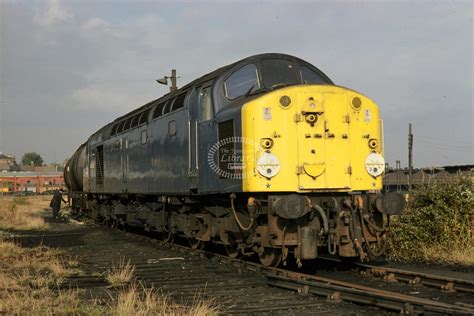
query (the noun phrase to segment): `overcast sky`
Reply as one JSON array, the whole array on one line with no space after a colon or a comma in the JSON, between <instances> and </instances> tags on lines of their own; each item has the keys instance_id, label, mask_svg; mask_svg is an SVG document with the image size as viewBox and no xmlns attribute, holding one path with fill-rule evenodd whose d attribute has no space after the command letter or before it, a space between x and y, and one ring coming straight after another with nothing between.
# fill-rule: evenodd
<instances>
[{"instance_id":1,"label":"overcast sky","mask_svg":"<svg viewBox=\"0 0 474 316\"><path fill-rule=\"evenodd\" d=\"M187 2L165 1L0 1L0 152L16 154L18 161L25 152L36 151L48 162L63 161L95 131L115 118L167 92L167 88L154 82L175 67L180 77L178 84L182 85L221 66L257 53L278 52L294 55L309 61L327 74L336 84L352 88L370 97L380 106L385 124L386 159L392 165L399 159L404 167L407 162L407 131L409 121L414 124L414 162L417 167L439 165L473 163L473 6L471 1L418 1L402 2L370 1L199 1Z\"/></svg>"}]
</instances>

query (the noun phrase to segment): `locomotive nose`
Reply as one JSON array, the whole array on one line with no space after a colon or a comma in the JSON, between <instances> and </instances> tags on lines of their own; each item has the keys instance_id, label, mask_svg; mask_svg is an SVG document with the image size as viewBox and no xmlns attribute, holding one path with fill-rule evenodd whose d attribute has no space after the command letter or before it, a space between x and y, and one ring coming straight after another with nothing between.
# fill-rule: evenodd
<instances>
[{"instance_id":1,"label":"locomotive nose","mask_svg":"<svg viewBox=\"0 0 474 316\"><path fill-rule=\"evenodd\" d=\"M252 141L256 146L244 144L243 148L247 161L247 170L256 170L243 179L243 186L251 191L295 191L334 190L339 191L362 190L380 190L382 185L381 179L385 166L378 107L368 98L354 91L340 87L317 85L302 85L280 89L249 102L242 110L243 137Z\"/></svg>"}]
</instances>

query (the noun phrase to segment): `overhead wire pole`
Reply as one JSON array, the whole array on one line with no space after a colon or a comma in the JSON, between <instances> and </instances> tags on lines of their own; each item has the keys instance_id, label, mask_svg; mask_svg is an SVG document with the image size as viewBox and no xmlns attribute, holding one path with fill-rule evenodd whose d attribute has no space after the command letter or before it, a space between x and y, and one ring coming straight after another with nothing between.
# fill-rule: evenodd
<instances>
[{"instance_id":1,"label":"overhead wire pole","mask_svg":"<svg viewBox=\"0 0 474 316\"><path fill-rule=\"evenodd\" d=\"M408 142L408 190L411 191L412 187L412 180L413 162L413 142L412 125L413 124L409 123Z\"/></svg>"}]
</instances>

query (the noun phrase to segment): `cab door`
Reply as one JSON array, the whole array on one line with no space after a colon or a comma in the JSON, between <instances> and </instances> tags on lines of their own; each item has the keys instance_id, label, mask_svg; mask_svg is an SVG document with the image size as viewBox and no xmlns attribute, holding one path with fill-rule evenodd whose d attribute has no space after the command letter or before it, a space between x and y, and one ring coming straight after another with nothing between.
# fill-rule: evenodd
<instances>
[{"instance_id":1,"label":"cab door","mask_svg":"<svg viewBox=\"0 0 474 316\"><path fill-rule=\"evenodd\" d=\"M208 126L214 115L211 94L211 83L209 82L195 88L191 94L189 100L189 106L188 135L189 139L188 148L188 177L190 181L191 189L197 189L198 183L199 167L207 161L200 161L200 156L202 159L203 153L199 151L202 146L201 142L205 142L208 140L202 135L207 134Z\"/></svg>"},{"instance_id":2,"label":"cab door","mask_svg":"<svg viewBox=\"0 0 474 316\"><path fill-rule=\"evenodd\" d=\"M188 131L188 176L190 184L190 189L196 189L198 182L198 147L198 128L199 106L199 96L201 87L199 87L194 89L191 93L189 98L188 115L188 121L187 125Z\"/></svg>"},{"instance_id":3,"label":"cab door","mask_svg":"<svg viewBox=\"0 0 474 316\"><path fill-rule=\"evenodd\" d=\"M348 190L351 185L351 174L348 126L346 121L347 109L346 94L335 93L309 92L298 94L298 108L296 109L295 120L297 127L298 159L297 171L299 180L299 189L303 190L312 189L333 189Z\"/></svg>"}]
</instances>

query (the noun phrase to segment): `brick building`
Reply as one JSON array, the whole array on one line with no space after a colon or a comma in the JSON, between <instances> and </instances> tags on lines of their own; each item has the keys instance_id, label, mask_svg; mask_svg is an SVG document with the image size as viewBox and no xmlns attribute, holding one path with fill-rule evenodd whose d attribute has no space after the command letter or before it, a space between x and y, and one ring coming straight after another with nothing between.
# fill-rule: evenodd
<instances>
[{"instance_id":1,"label":"brick building","mask_svg":"<svg viewBox=\"0 0 474 316\"><path fill-rule=\"evenodd\" d=\"M16 160L15 156L6 154L4 154L0 152L0 171L10 171L13 166L16 166Z\"/></svg>"},{"instance_id":2,"label":"brick building","mask_svg":"<svg viewBox=\"0 0 474 316\"><path fill-rule=\"evenodd\" d=\"M0 172L0 192L19 192L26 191L38 193L41 193L45 191L57 189L65 187L63 172Z\"/></svg>"}]
</instances>

